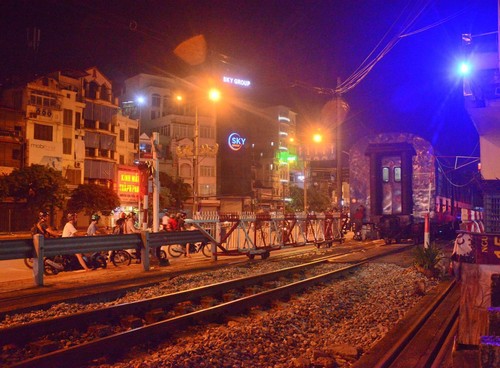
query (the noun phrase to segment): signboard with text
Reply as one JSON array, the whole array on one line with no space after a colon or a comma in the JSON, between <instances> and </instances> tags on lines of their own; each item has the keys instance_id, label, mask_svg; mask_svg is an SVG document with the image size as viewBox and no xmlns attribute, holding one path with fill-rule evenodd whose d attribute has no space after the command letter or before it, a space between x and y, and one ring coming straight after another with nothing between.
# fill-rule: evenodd
<instances>
[{"instance_id":1,"label":"signboard with text","mask_svg":"<svg viewBox=\"0 0 500 368\"><path fill-rule=\"evenodd\" d=\"M124 170L118 170L117 193L119 197L122 202L137 202L140 190L140 176L138 171Z\"/></svg>"}]
</instances>

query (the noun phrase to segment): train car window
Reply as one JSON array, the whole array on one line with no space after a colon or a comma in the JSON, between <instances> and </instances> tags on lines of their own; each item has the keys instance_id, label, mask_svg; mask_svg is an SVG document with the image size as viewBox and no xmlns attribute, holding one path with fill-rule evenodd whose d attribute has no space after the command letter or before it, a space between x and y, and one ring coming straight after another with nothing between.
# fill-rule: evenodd
<instances>
[{"instance_id":1,"label":"train car window","mask_svg":"<svg viewBox=\"0 0 500 368\"><path fill-rule=\"evenodd\" d=\"M389 172L389 167L383 167L382 170L382 181L386 183L390 182L389 181L389 176L390 170Z\"/></svg>"},{"instance_id":2,"label":"train car window","mask_svg":"<svg viewBox=\"0 0 500 368\"><path fill-rule=\"evenodd\" d=\"M401 167L394 167L394 181L397 182L401 182Z\"/></svg>"}]
</instances>

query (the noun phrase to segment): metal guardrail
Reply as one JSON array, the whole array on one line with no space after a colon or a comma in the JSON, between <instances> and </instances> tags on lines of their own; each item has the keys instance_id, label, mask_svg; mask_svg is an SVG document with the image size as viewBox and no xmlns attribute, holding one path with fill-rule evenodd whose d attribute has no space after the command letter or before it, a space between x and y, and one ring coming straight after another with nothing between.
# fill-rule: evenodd
<instances>
[{"instance_id":1,"label":"metal guardrail","mask_svg":"<svg viewBox=\"0 0 500 368\"><path fill-rule=\"evenodd\" d=\"M342 218L339 213L313 214L299 213L293 214L285 213L228 213L204 212L186 221L194 226L197 230L191 231L158 232L154 233L147 231L134 234L74 237L66 238L45 238L38 234L31 239L9 240L0 240L0 260L33 258L34 262L33 272L36 285L43 286L44 268L44 258L59 255L72 255L78 253L91 253L134 248L140 249L144 271L150 271L150 249L174 244L183 244L204 242L211 243L212 260L217 260L218 255L230 256L244 254L251 258L259 254L264 260L272 250L314 244L318 247L323 244L330 246L334 241L342 242L344 239L342 231Z\"/></svg>"},{"instance_id":2,"label":"metal guardrail","mask_svg":"<svg viewBox=\"0 0 500 368\"><path fill-rule=\"evenodd\" d=\"M33 258L33 273L36 286L44 286L44 258L59 255L73 255L77 253L83 253L106 252L114 250L137 248L141 250L141 257L144 271L150 271L150 263L149 254L151 248L175 244L182 244L202 242L210 242L211 240L200 231L190 231L162 232L152 233L146 231L136 234L73 237L59 238L45 238L41 235L37 234L31 239L0 240L0 260L9 260L29 258Z\"/></svg>"}]
</instances>

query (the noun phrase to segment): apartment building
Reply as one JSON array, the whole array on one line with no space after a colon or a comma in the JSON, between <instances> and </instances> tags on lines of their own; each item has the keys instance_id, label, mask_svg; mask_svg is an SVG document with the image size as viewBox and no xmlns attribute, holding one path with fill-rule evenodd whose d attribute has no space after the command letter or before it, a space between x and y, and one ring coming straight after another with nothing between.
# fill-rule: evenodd
<instances>
[{"instance_id":1,"label":"apartment building","mask_svg":"<svg viewBox=\"0 0 500 368\"><path fill-rule=\"evenodd\" d=\"M125 80L121 98L123 104L128 107L130 116L139 118L141 134L146 134L145 138L150 137L152 132L159 132L160 151L159 170L172 176L181 178L194 189L190 203L186 203L185 209L206 210L217 210L219 203L216 198L216 165L217 159L216 124L215 113L207 99L201 98L194 79L182 79L146 74L139 74Z\"/></svg>"},{"instance_id":2,"label":"apartment building","mask_svg":"<svg viewBox=\"0 0 500 368\"><path fill-rule=\"evenodd\" d=\"M2 172L9 173L13 168L38 164L51 167L61 172L68 181L69 188L74 190L79 184L90 183L102 185L116 190L122 200L122 206L131 210L138 205L138 170L134 163L135 158L134 154L138 149L138 121L122 115L118 106L118 99L113 96L112 83L95 67L82 71L67 70L54 72L4 90L2 96L0 114L0 140L4 141L0 155L3 160L0 164ZM131 179L128 188L132 193L120 193L120 179ZM125 171L127 175L119 175Z\"/></svg>"}]
</instances>

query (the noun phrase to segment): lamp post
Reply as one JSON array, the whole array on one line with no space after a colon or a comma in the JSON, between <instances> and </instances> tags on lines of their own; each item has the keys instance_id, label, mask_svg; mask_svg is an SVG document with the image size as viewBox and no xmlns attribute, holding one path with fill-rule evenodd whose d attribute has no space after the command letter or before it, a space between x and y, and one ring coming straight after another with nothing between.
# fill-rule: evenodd
<instances>
[{"instance_id":1,"label":"lamp post","mask_svg":"<svg viewBox=\"0 0 500 368\"><path fill-rule=\"evenodd\" d=\"M303 157L304 163L303 162L304 168L304 212L307 212L308 199L307 192L307 188L308 180L310 176L308 172L308 169L310 172L310 163L307 159L307 156L305 152L304 153ZM317 145L317 144L321 144L323 140L323 136L321 133L317 132L312 135L312 142Z\"/></svg>"},{"instance_id":2,"label":"lamp post","mask_svg":"<svg viewBox=\"0 0 500 368\"><path fill-rule=\"evenodd\" d=\"M135 98L135 102L137 105L139 110L138 123L137 134L138 156L138 162L140 165L141 159L140 139L141 131L142 108L142 107L145 103L145 99L144 96L138 96ZM138 197L138 209L137 218L139 222L140 225L141 221L141 197L139 192ZM146 204L147 202L147 197L146 199Z\"/></svg>"},{"instance_id":3,"label":"lamp post","mask_svg":"<svg viewBox=\"0 0 500 368\"><path fill-rule=\"evenodd\" d=\"M196 105L195 110L194 138L193 143L194 143L193 158L193 207L192 211L193 215L197 212L199 196L198 192L199 188L199 112L198 105ZM211 88L208 93L208 99L213 102L219 101L221 97L221 94L219 90L215 88Z\"/></svg>"},{"instance_id":4,"label":"lamp post","mask_svg":"<svg viewBox=\"0 0 500 368\"><path fill-rule=\"evenodd\" d=\"M159 232L159 193L160 189L159 174L159 162L158 157L157 146L159 143L159 132L153 132L152 137L152 143L153 165L153 224L152 228L153 232Z\"/></svg>"}]
</instances>

